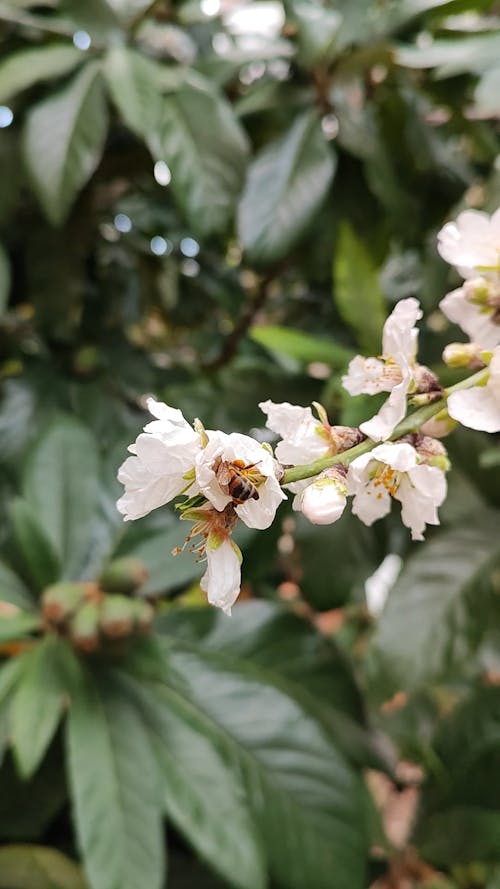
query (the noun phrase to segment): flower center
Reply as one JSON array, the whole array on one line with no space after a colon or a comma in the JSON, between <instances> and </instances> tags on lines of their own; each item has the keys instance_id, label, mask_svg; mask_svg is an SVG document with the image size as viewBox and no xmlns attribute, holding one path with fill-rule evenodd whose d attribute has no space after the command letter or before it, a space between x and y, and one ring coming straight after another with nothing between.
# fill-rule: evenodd
<instances>
[{"instance_id":1,"label":"flower center","mask_svg":"<svg viewBox=\"0 0 500 889\"><path fill-rule=\"evenodd\" d=\"M182 547L177 547L171 552L174 556L186 549L190 552L197 555L197 561L204 559L206 554L206 542L210 534L215 534L222 538L229 538L233 529L238 521L238 517L231 502L220 512L212 507L201 506L186 510L181 516L182 519L192 520L194 523L190 532L187 536Z\"/></svg>"},{"instance_id":2,"label":"flower center","mask_svg":"<svg viewBox=\"0 0 500 889\"><path fill-rule=\"evenodd\" d=\"M401 482L402 473L385 464L379 464L373 475L372 483L374 489L378 489L377 496L379 500L382 496L382 493L379 488L385 488L391 496L394 496L398 489Z\"/></svg>"}]
</instances>

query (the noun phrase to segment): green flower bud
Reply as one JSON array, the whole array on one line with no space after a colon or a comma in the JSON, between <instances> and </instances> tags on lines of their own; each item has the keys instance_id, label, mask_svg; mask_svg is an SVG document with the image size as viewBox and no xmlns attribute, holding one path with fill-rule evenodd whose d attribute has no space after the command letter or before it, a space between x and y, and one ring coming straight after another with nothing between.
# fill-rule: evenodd
<instances>
[{"instance_id":1,"label":"green flower bud","mask_svg":"<svg viewBox=\"0 0 500 889\"><path fill-rule=\"evenodd\" d=\"M149 575L145 565L140 559L131 556L129 557L124 557L113 560L103 571L99 579L99 585L105 591L111 593L116 593L131 594L141 587L147 580Z\"/></svg>"},{"instance_id":2,"label":"green flower bud","mask_svg":"<svg viewBox=\"0 0 500 889\"><path fill-rule=\"evenodd\" d=\"M76 613L72 618L70 624L70 636L76 648L89 652L93 651L98 647L99 641L99 624L100 608L98 603L94 601L89 601L84 604Z\"/></svg>"},{"instance_id":3,"label":"green flower bud","mask_svg":"<svg viewBox=\"0 0 500 889\"><path fill-rule=\"evenodd\" d=\"M147 634L151 628L155 613L152 605L144 600L134 600L133 605L134 603L135 618L137 630L142 634Z\"/></svg>"},{"instance_id":4,"label":"green flower bud","mask_svg":"<svg viewBox=\"0 0 500 889\"><path fill-rule=\"evenodd\" d=\"M133 631L136 613L135 607L137 602L123 595L106 595L101 605L100 618L100 627L103 634L109 638L114 639L123 638L129 636Z\"/></svg>"},{"instance_id":5,"label":"green flower bud","mask_svg":"<svg viewBox=\"0 0 500 889\"><path fill-rule=\"evenodd\" d=\"M77 609L84 600L86 595L86 588L85 584L67 582L54 584L45 589L42 596L42 612L47 621L56 625L61 625L65 623Z\"/></svg>"}]
</instances>

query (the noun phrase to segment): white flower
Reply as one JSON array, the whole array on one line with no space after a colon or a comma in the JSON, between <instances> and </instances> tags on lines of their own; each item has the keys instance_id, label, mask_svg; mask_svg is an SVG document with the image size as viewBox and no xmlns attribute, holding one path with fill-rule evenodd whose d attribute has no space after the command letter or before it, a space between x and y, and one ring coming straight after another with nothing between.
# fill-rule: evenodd
<instances>
[{"instance_id":1,"label":"white flower","mask_svg":"<svg viewBox=\"0 0 500 889\"><path fill-rule=\"evenodd\" d=\"M241 582L241 553L239 549L229 536L222 536L216 533L210 533L207 539L205 551L207 562L207 568L200 582L201 589L207 593L207 598L209 603L222 609L226 614L230 615L232 606L239 595Z\"/></svg>"},{"instance_id":2,"label":"white flower","mask_svg":"<svg viewBox=\"0 0 500 889\"><path fill-rule=\"evenodd\" d=\"M478 386L453 393L449 396L447 406L449 415L455 420L470 428L492 433L500 431L500 345L494 350L489 367L489 376L485 386Z\"/></svg>"},{"instance_id":3,"label":"white flower","mask_svg":"<svg viewBox=\"0 0 500 889\"><path fill-rule=\"evenodd\" d=\"M133 455L125 460L118 472L118 479L125 487L125 493L118 501L117 508L124 515L125 521L141 518L154 509L166 504L187 488L186 474L192 473L196 455L201 449L200 437L184 418L181 412L151 398L148 402L148 409L157 419L144 426L144 431L128 449Z\"/></svg>"},{"instance_id":4,"label":"white flower","mask_svg":"<svg viewBox=\"0 0 500 889\"><path fill-rule=\"evenodd\" d=\"M437 509L444 501L447 489L445 476L443 470L437 467L418 463L418 453L409 443L387 443L376 447L369 453L361 455L350 464L347 479L349 494L354 495L353 512L367 525L388 514L391 508L391 497L400 500L402 507L402 521L411 531L412 540L422 540L426 524L439 525Z\"/></svg>"},{"instance_id":5,"label":"white flower","mask_svg":"<svg viewBox=\"0 0 500 889\"><path fill-rule=\"evenodd\" d=\"M275 450L276 458L283 464L297 465L303 463L312 462L333 452L331 448L332 443L325 425L314 416L310 407L300 407L287 402L278 404L269 400L258 404L262 411L268 415L266 426L280 436L282 440L278 444Z\"/></svg>"},{"instance_id":6,"label":"white flower","mask_svg":"<svg viewBox=\"0 0 500 889\"><path fill-rule=\"evenodd\" d=\"M495 275L500 271L500 208L490 217L487 213L475 210L468 210L459 214L456 221L447 223L438 234L438 250L443 259L457 268L463 278L475 278L478 274Z\"/></svg>"},{"instance_id":7,"label":"white flower","mask_svg":"<svg viewBox=\"0 0 500 889\"><path fill-rule=\"evenodd\" d=\"M260 529L264 529L270 526L280 503L287 497L282 490L276 476L277 466L276 462L268 450L252 438L238 433L227 434L219 431L207 431L208 443L196 456L195 463L196 480L201 492L217 510L222 510L229 504L233 503L237 514L248 527ZM251 497L242 503L236 505L232 496L228 493L226 484L220 480L220 472L221 464L229 464L226 468L251 480L257 476L256 492L258 496L255 499ZM254 470L249 473L244 471L250 466Z\"/></svg>"},{"instance_id":8,"label":"white flower","mask_svg":"<svg viewBox=\"0 0 500 889\"><path fill-rule=\"evenodd\" d=\"M440 308L449 320L458 325L468 335L470 339L484 349L491 349L500 343L500 287L481 278L466 281L463 286L447 294L439 304Z\"/></svg>"},{"instance_id":9,"label":"white flower","mask_svg":"<svg viewBox=\"0 0 500 889\"><path fill-rule=\"evenodd\" d=\"M397 424L402 420L406 413L407 395L413 380L413 367L415 360L418 331L413 325L423 316L418 302L414 297L399 301L385 323L383 330L383 349L381 358L364 358L358 355L350 362L348 372L342 379L343 386L351 395L368 394L375 394L379 392L390 392L389 397L376 416L360 425L361 432L377 442L389 438Z\"/></svg>"},{"instance_id":10,"label":"white flower","mask_svg":"<svg viewBox=\"0 0 500 889\"><path fill-rule=\"evenodd\" d=\"M313 483L308 485L299 497L299 507L308 520L314 524L322 525L334 523L341 517L346 505L347 486L344 481L329 476L325 473L318 477Z\"/></svg>"}]
</instances>

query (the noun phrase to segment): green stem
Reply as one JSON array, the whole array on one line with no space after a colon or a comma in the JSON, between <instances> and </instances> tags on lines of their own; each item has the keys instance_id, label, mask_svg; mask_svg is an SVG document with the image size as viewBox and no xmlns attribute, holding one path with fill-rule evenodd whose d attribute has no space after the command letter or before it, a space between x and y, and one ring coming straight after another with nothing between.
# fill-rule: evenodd
<instances>
[{"instance_id":1,"label":"green stem","mask_svg":"<svg viewBox=\"0 0 500 889\"><path fill-rule=\"evenodd\" d=\"M396 427L390 438L393 441L418 430L424 423L446 408L447 397L454 392L486 383L489 373L487 369L483 369L443 391L445 396L433 403L419 408L404 418ZM283 485L316 476L324 470L338 464L348 464L357 457L370 451L380 443L368 439L359 444L339 454L323 458L307 464L291 467L285 471L282 481Z\"/></svg>"}]
</instances>

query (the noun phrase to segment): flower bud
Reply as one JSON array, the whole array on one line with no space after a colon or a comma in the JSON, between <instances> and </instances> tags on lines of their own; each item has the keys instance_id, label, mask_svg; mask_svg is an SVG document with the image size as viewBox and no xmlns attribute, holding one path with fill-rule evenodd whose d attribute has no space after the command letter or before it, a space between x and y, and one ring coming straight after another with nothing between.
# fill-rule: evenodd
<instances>
[{"instance_id":1,"label":"flower bud","mask_svg":"<svg viewBox=\"0 0 500 889\"><path fill-rule=\"evenodd\" d=\"M446 346L443 352L443 360L446 365L453 368L480 369L486 365L482 358L482 349L477 343L470 342L468 343L451 343Z\"/></svg>"},{"instance_id":2,"label":"flower bud","mask_svg":"<svg viewBox=\"0 0 500 889\"><path fill-rule=\"evenodd\" d=\"M446 472L451 468L446 449L440 441L428 435L415 434L414 439L414 446L419 456L421 462L431 466L436 466Z\"/></svg>"},{"instance_id":3,"label":"flower bud","mask_svg":"<svg viewBox=\"0 0 500 889\"><path fill-rule=\"evenodd\" d=\"M106 595L102 603L100 614L100 627L103 634L109 638L123 638L131 635L134 625L136 602L124 595Z\"/></svg>"},{"instance_id":4,"label":"flower bud","mask_svg":"<svg viewBox=\"0 0 500 889\"><path fill-rule=\"evenodd\" d=\"M343 477L344 473L337 471L334 466L333 470L326 470L311 484L304 490L300 498L300 509L310 522L321 525L333 523L340 518L345 508L346 503L347 487Z\"/></svg>"},{"instance_id":5,"label":"flower bud","mask_svg":"<svg viewBox=\"0 0 500 889\"><path fill-rule=\"evenodd\" d=\"M87 652L94 651L97 647L99 643L99 604L94 601L89 601L84 604L76 613L71 620L70 625L70 636L76 648Z\"/></svg>"},{"instance_id":6,"label":"flower bud","mask_svg":"<svg viewBox=\"0 0 500 889\"><path fill-rule=\"evenodd\" d=\"M423 365L415 364L413 370L413 376L415 388L414 391L418 397L419 394L433 394L438 392L439 396L442 392L442 387L437 377L430 369Z\"/></svg>"},{"instance_id":7,"label":"flower bud","mask_svg":"<svg viewBox=\"0 0 500 889\"><path fill-rule=\"evenodd\" d=\"M481 306L485 306L489 304L492 298L494 299L497 294L497 288L493 282L483 277L482 276L464 281L463 288L465 299L470 303Z\"/></svg>"},{"instance_id":8,"label":"flower bud","mask_svg":"<svg viewBox=\"0 0 500 889\"><path fill-rule=\"evenodd\" d=\"M440 439L445 437L453 431L458 426L457 422L450 417L446 409L444 409L424 423L421 428L421 433L426 436L429 436L435 439Z\"/></svg>"},{"instance_id":9,"label":"flower bud","mask_svg":"<svg viewBox=\"0 0 500 889\"><path fill-rule=\"evenodd\" d=\"M67 582L54 584L45 589L42 596L42 612L47 621L55 625L62 625L76 610L80 604L84 601L86 594L86 588L84 584Z\"/></svg>"},{"instance_id":10,"label":"flower bud","mask_svg":"<svg viewBox=\"0 0 500 889\"><path fill-rule=\"evenodd\" d=\"M148 633L152 625L154 617L154 609L151 604L143 600L133 600L136 626L139 633L144 634Z\"/></svg>"},{"instance_id":11,"label":"flower bud","mask_svg":"<svg viewBox=\"0 0 500 889\"><path fill-rule=\"evenodd\" d=\"M124 557L114 560L104 569L99 579L99 584L102 589L110 593L116 593L131 594L141 587L147 580L149 575L145 565L141 560L135 557Z\"/></svg>"}]
</instances>

